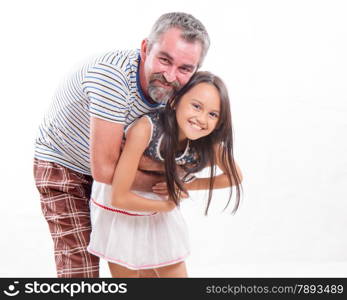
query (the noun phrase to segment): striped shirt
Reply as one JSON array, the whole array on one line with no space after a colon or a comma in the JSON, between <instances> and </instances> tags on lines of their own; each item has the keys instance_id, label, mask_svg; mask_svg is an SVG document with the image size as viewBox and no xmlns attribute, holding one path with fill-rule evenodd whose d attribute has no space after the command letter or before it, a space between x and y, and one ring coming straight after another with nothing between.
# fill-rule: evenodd
<instances>
[{"instance_id":1,"label":"striped shirt","mask_svg":"<svg viewBox=\"0 0 347 300\"><path fill-rule=\"evenodd\" d=\"M42 160L54 162L81 173L91 175L89 154L90 124L90 116L96 117L105 120L122 124L126 127L139 117L153 110L163 107L165 104L151 104L144 96L141 90L139 79L139 66L140 58L138 50L128 50L126 51L112 51L98 57L83 65L70 75L57 90L39 128L35 143L35 157Z\"/></svg>"}]
</instances>

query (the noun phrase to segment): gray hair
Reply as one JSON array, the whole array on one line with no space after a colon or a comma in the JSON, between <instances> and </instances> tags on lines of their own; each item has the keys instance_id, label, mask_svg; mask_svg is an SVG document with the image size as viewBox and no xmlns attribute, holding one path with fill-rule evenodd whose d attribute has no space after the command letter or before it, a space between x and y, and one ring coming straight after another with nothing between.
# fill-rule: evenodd
<instances>
[{"instance_id":1,"label":"gray hair","mask_svg":"<svg viewBox=\"0 0 347 300\"><path fill-rule=\"evenodd\" d=\"M202 51L198 67L200 67L206 55L210 45L210 39L208 34L203 24L197 19L191 15L186 13L178 12L163 14L154 24L150 33L148 37L148 50L150 50L154 43L157 42L160 36L167 31L172 28L178 28L182 30L181 37L188 42L192 42L199 41L202 47Z\"/></svg>"}]
</instances>

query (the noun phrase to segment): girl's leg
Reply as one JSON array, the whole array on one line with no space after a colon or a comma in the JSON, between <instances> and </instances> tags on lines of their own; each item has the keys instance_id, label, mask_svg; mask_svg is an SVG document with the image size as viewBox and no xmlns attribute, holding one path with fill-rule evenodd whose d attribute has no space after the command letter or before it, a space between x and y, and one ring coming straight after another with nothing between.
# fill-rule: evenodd
<instances>
[{"instance_id":1,"label":"girl's leg","mask_svg":"<svg viewBox=\"0 0 347 300\"><path fill-rule=\"evenodd\" d=\"M139 277L142 278L157 278L159 277L157 272L156 269L146 269L144 270L140 270L139 273Z\"/></svg>"},{"instance_id":2,"label":"girl's leg","mask_svg":"<svg viewBox=\"0 0 347 300\"><path fill-rule=\"evenodd\" d=\"M178 277L187 277L187 272L185 263L184 261L179 263L155 269L157 272L160 278L169 277L169 278Z\"/></svg>"},{"instance_id":3,"label":"girl's leg","mask_svg":"<svg viewBox=\"0 0 347 300\"><path fill-rule=\"evenodd\" d=\"M138 278L139 276L139 271L137 270L132 270L114 263L108 262L109 267L112 277L119 278Z\"/></svg>"}]
</instances>

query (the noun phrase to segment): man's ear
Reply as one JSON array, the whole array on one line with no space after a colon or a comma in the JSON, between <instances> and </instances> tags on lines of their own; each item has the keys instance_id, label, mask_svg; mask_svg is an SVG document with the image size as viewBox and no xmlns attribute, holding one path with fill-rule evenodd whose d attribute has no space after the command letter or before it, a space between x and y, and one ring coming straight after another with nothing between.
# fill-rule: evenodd
<instances>
[{"instance_id":1,"label":"man's ear","mask_svg":"<svg viewBox=\"0 0 347 300\"><path fill-rule=\"evenodd\" d=\"M148 47L148 39L144 39L143 41L142 39L140 52L141 60L144 61L147 55Z\"/></svg>"}]
</instances>

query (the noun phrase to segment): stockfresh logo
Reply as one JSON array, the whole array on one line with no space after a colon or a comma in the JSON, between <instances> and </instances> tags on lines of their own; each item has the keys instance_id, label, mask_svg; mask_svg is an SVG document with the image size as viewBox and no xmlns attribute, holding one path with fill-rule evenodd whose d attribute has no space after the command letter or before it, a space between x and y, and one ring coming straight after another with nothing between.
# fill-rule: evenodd
<instances>
[{"instance_id":1,"label":"stockfresh logo","mask_svg":"<svg viewBox=\"0 0 347 300\"><path fill-rule=\"evenodd\" d=\"M115 282L108 283L103 281L101 282L84 282L86 281L68 283L64 282L42 282L34 280L34 281L23 283L22 281L21 287L22 287L20 292L18 288L19 281L14 281L14 283L9 285L3 292L6 296L13 297L17 296L21 292L22 296L24 294L48 295L51 294L64 294L73 297L77 294L122 294L127 293L127 283L113 283Z\"/></svg>"},{"instance_id":2,"label":"stockfresh logo","mask_svg":"<svg viewBox=\"0 0 347 300\"><path fill-rule=\"evenodd\" d=\"M8 296L13 297L13 296L17 296L20 292L19 290L16 290L16 285L20 282L18 281L14 281L14 284L10 284L7 289L9 290L4 290L3 293Z\"/></svg>"}]
</instances>

